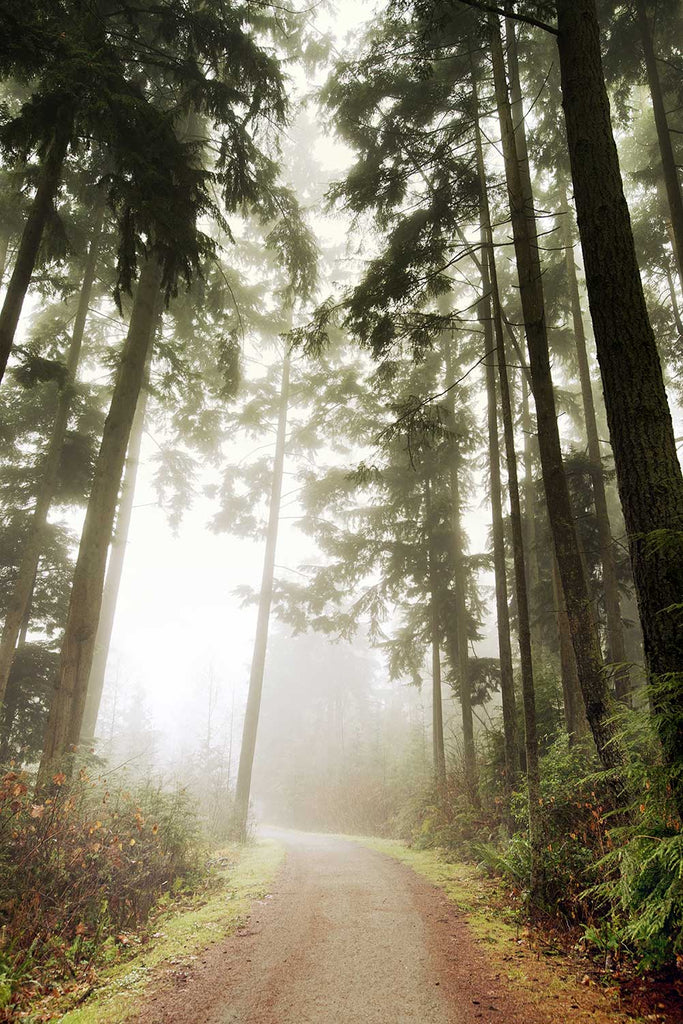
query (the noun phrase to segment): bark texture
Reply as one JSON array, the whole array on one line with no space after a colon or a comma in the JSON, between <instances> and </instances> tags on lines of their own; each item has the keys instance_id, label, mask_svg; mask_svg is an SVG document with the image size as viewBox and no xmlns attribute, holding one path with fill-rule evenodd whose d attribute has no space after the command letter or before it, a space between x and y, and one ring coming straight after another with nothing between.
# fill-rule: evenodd
<instances>
[{"instance_id":1,"label":"bark texture","mask_svg":"<svg viewBox=\"0 0 683 1024\"><path fill-rule=\"evenodd\" d=\"M588 454L590 465L602 571L607 631L608 660L613 667L613 676L616 695L621 701L628 701L631 688L629 668L627 662L612 534L608 511L605 481L588 356L587 343L580 298L577 273L574 257L574 243L565 183L560 179L560 209L562 221L562 233L576 353L579 372Z\"/></svg>"},{"instance_id":2,"label":"bark texture","mask_svg":"<svg viewBox=\"0 0 683 1024\"><path fill-rule=\"evenodd\" d=\"M110 551L99 622L96 637L80 739L83 744L93 743L103 690L120 585L122 578L129 532L130 528L144 427L147 402L147 392L143 387L136 409L127 453L125 471L116 519L116 525Z\"/></svg>"},{"instance_id":3,"label":"bark texture","mask_svg":"<svg viewBox=\"0 0 683 1024\"><path fill-rule=\"evenodd\" d=\"M558 36L563 100L576 206L586 274L586 280L619 489L626 526L658 730L672 776L679 812L683 813L683 631L679 617L683 598L683 481L656 343L647 312L613 133L601 59L599 28L594 0L557 0Z\"/></svg>"},{"instance_id":4,"label":"bark texture","mask_svg":"<svg viewBox=\"0 0 683 1024\"><path fill-rule=\"evenodd\" d=\"M522 179L509 100L499 21L492 19L492 52L496 98L500 124L517 266L536 411L540 455L547 508L568 614L578 673L587 714L602 763L607 768L617 768L625 762L624 746L618 741L614 719L614 703L603 668L599 638L582 565L567 483L563 465L550 364L540 263L531 183Z\"/></svg>"},{"instance_id":5,"label":"bark texture","mask_svg":"<svg viewBox=\"0 0 683 1024\"><path fill-rule=\"evenodd\" d=\"M42 778L51 764L79 743L101 605L108 549L111 539L120 486L131 429L143 382L145 369L154 334L162 274L158 260L152 255L144 265L136 291L129 327L98 457L75 570L61 656L60 671L51 705L40 773Z\"/></svg>"}]
</instances>

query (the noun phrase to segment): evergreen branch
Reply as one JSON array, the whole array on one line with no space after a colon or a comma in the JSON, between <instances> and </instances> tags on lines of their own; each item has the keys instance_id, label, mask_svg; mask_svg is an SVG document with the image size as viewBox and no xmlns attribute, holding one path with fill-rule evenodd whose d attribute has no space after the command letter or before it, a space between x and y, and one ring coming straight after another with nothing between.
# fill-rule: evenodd
<instances>
[{"instance_id":1,"label":"evergreen branch","mask_svg":"<svg viewBox=\"0 0 683 1024\"><path fill-rule=\"evenodd\" d=\"M521 14L500 7L494 4L487 3L482 0L456 0L469 7L500 16L539 28L555 36L559 35L558 29L534 17Z\"/></svg>"},{"instance_id":2,"label":"evergreen branch","mask_svg":"<svg viewBox=\"0 0 683 1024\"><path fill-rule=\"evenodd\" d=\"M408 411L391 424L382 430L378 436L375 443L380 444L383 438L394 431L403 421L413 416L423 408L434 401L447 395L460 384L480 365L491 355L497 350L494 348L484 353L460 378L440 392L430 396Z\"/></svg>"}]
</instances>

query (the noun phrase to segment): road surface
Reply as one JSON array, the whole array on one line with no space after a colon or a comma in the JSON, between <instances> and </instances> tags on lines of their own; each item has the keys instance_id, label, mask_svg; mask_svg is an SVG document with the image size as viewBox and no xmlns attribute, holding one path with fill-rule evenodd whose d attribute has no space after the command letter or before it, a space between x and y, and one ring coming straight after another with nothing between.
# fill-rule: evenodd
<instances>
[{"instance_id":1,"label":"road surface","mask_svg":"<svg viewBox=\"0 0 683 1024\"><path fill-rule=\"evenodd\" d=\"M269 897L255 906L247 927L206 951L194 967L164 980L146 999L135 1020L149 1024L494 1024L545 1024L548 1019L535 1008L515 1002L503 980L491 970L482 951L444 894L392 859L352 842L329 836L282 832L276 837L287 846L286 864Z\"/></svg>"}]
</instances>

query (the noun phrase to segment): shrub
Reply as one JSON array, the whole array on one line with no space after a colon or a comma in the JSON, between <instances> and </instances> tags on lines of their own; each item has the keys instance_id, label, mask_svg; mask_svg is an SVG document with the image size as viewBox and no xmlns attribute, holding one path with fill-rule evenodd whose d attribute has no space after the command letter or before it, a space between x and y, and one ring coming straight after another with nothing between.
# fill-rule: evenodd
<instances>
[{"instance_id":1,"label":"shrub","mask_svg":"<svg viewBox=\"0 0 683 1024\"><path fill-rule=\"evenodd\" d=\"M92 962L107 940L125 941L124 932L141 926L161 894L172 891L199 872L196 820L182 792L168 794L148 784L131 792L107 784L106 779L92 779L84 766L68 779L64 772L57 772L44 799L32 796L32 781L27 774L11 771L0 778L0 919L4 939L0 969L0 1002L6 1001L28 973L45 981L75 974L79 964Z\"/></svg>"}]
</instances>

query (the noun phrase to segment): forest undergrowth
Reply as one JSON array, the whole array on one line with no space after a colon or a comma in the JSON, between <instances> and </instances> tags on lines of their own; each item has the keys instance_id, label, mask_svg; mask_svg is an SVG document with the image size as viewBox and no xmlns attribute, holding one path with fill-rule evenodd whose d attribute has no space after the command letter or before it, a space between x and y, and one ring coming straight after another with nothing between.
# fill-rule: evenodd
<instances>
[{"instance_id":1,"label":"forest undergrowth","mask_svg":"<svg viewBox=\"0 0 683 1024\"><path fill-rule=\"evenodd\" d=\"M168 792L150 781L127 785L116 772L102 775L102 766L91 762L70 773L56 772L39 791L28 772L9 770L0 778L0 919L2 925L0 955L0 1019L12 1020L42 999L85 998L92 989L99 971L126 960L156 929L159 916L223 884L212 865L192 801L182 789Z\"/></svg>"},{"instance_id":2,"label":"forest undergrowth","mask_svg":"<svg viewBox=\"0 0 683 1024\"><path fill-rule=\"evenodd\" d=\"M531 949L542 949L547 956L563 955L584 984L601 986L622 1005L645 1014L645 1019L677 1020L683 1006L683 839L665 770L657 763L654 741L642 724L629 739L635 754L621 783L622 791L637 796L614 811L614 779L602 770L589 741L570 745L566 736L557 737L541 758L541 808L545 842L542 860L542 898L532 899L529 887L531 853L528 829L528 798L524 787L505 794L497 751L502 747L502 737L491 736L483 760L481 802L476 809L463 795L462 768L449 771L443 788L415 794L398 817L387 823L384 835L398 838L400 849L385 849L441 884L463 868L478 893L483 877L494 883L485 900L487 929L493 920L523 932ZM380 848L396 840L369 840ZM629 715L631 732L638 717ZM426 853L428 871L419 857Z\"/></svg>"}]
</instances>

